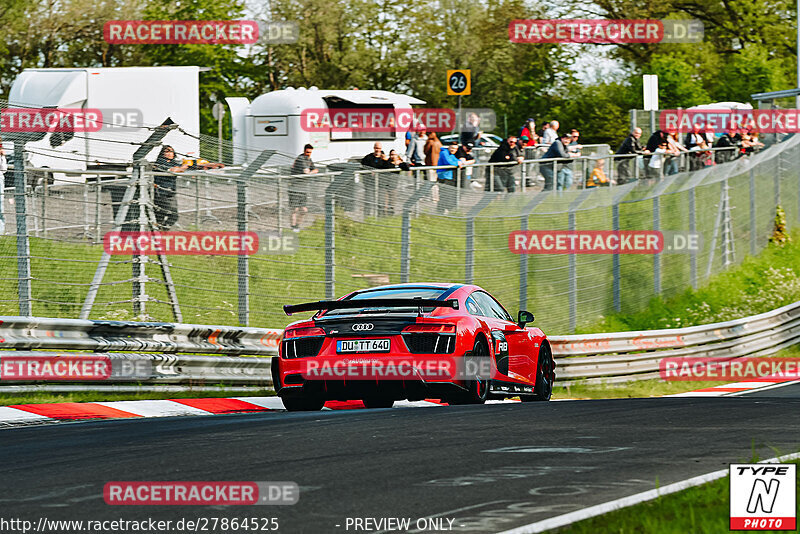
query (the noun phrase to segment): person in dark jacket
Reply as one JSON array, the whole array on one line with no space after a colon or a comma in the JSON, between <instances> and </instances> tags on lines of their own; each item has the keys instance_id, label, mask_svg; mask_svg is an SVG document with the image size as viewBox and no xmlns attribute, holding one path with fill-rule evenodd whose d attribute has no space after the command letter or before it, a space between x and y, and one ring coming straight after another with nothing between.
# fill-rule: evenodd
<instances>
[{"instance_id":1,"label":"person in dark jacket","mask_svg":"<svg viewBox=\"0 0 800 534\"><path fill-rule=\"evenodd\" d=\"M714 145L715 148L723 148L727 150L721 150L715 151L715 161L719 164L731 161L735 159L739 156L741 148L741 137L737 132L735 128L733 128L721 135L721 136Z\"/></svg>"},{"instance_id":2,"label":"person in dark jacket","mask_svg":"<svg viewBox=\"0 0 800 534\"><path fill-rule=\"evenodd\" d=\"M636 159L633 155L640 155L649 153L640 143L640 139L642 135L642 129L637 127L633 129L629 135L623 142L617 150L615 155L630 155L629 157L619 158L615 158L618 162L617 177L617 183L621 185L630 181L633 179L632 165L634 165Z\"/></svg>"},{"instance_id":3,"label":"person in dark jacket","mask_svg":"<svg viewBox=\"0 0 800 534\"><path fill-rule=\"evenodd\" d=\"M668 143L668 132L661 130L656 130L649 138L645 148L646 152L650 154L655 154L658 149L665 143ZM664 166L654 167L650 166L651 157L645 157L644 160L645 168L648 179L660 178L661 168Z\"/></svg>"},{"instance_id":4,"label":"person in dark jacket","mask_svg":"<svg viewBox=\"0 0 800 534\"><path fill-rule=\"evenodd\" d=\"M513 168L509 165L491 167L487 170L485 188L486 191L492 190L492 181L491 174L494 173L494 179L493 190L497 192L504 190L512 194L515 190L515 182L513 172ZM521 151L517 144L517 136L510 136L507 140L498 147L489 159L489 163L499 163L516 162L520 165L524 159Z\"/></svg>"},{"instance_id":5,"label":"person in dark jacket","mask_svg":"<svg viewBox=\"0 0 800 534\"><path fill-rule=\"evenodd\" d=\"M570 189L572 185L572 170L568 167L572 162L572 157L577 157L577 154L573 155L566 149L572 140L572 133L565 133L554 141L542 157L542 159L553 159L554 163L544 163L540 164L540 172L544 176L545 180L544 190L552 190L555 171L555 164L558 163L559 167L558 173L556 177L558 190L565 190Z\"/></svg>"},{"instance_id":6,"label":"person in dark jacket","mask_svg":"<svg viewBox=\"0 0 800 534\"><path fill-rule=\"evenodd\" d=\"M178 210L176 190L177 186L177 177L173 175L167 175L163 173L182 173L190 166L178 160L172 146L164 145L161 150L154 165L154 172L159 173L154 176L154 209L156 220L159 230L166 231L174 225L178 218Z\"/></svg>"},{"instance_id":7,"label":"person in dark jacket","mask_svg":"<svg viewBox=\"0 0 800 534\"><path fill-rule=\"evenodd\" d=\"M393 182L397 179L393 175L381 173L374 173L371 175L363 175L364 180L363 184L365 199L365 215L371 215L373 211L372 207L375 201L376 189L376 183L379 183L379 189L383 190L389 181ZM361 159L361 164L367 167L378 169L389 169L393 167L389 160L388 156L382 151L382 143L376 142L373 148L373 152L368 154ZM384 211L384 206L379 204L377 208L378 214L382 215Z\"/></svg>"}]
</instances>

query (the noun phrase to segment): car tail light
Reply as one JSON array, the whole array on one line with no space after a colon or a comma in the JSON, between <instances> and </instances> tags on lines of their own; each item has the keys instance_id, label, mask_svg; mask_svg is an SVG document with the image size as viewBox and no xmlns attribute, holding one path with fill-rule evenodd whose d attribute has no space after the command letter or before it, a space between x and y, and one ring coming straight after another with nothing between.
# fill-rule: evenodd
<instances>
[{"instance_id":1,"label":"car tail light","mask_svg":"<svg viewBox=\"0 0 800 534\"><path fill-rule=\"evenodd\" d=\"M456 334L456 326L451 324L415 324L405 327L403 330L404 333L428 333L451 334Z\"/></svg>"},{"instance_id":2,"label":"car tail light","mask_svg":"<svg viewBox=\"0 0 800 534\"><path fill-rule=\"evenodd\" d=\"M325 331L320 327L302 327L300 328L295 328L289 329L284 332L284 339L291 339L303 337L316 336L325 336Z\"/></svg>"}]
</instances>

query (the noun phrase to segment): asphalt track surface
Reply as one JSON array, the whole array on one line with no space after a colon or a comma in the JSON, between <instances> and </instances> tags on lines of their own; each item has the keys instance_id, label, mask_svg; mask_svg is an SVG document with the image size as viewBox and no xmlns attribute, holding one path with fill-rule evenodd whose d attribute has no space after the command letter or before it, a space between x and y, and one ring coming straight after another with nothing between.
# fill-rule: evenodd
<instances>
[{"instance_id":1,"label":"asphalt track surface","mask_svg":"<svg viewBox=\"0 0 800 534\"><path fill-rule=\"evenodd\" d=\"M380 528L355 529L354 518L410 518L413 528L417 519L430 516L453 521L451 532L497 532L727 467L729 463L750 461L753 450L763 459L800 450L800 386L791 386L778 397L779 388L760 396L607 400L399 409L263 414L72 423L0 430L0 518L96 520L109 519L196 519L202 517L277 517L280 532L299 533L372 532ZM292 506L183 507L169 506L111 506L104 503L102 492L105 482L131 480L296 481L302 489L299 503ZM410 532L442 532L446 529L414 530Z\"/></svg>"}]
</instances>

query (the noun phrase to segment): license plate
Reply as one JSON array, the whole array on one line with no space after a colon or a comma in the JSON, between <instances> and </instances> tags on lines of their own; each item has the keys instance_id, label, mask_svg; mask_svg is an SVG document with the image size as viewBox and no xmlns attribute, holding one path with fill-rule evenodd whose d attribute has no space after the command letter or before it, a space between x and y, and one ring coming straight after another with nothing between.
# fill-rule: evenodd
<instances>
[{"instance_id":1,"label":"license plate","mask_svg":"<svg viewBox=\"0 0 800 534\"><path fill-rule=\"evenodd\" d=\"M361 340L337 340L337 353L357 353L380 352L390 352L390 339L363 339Z\"/></svg>"}]
</instances>

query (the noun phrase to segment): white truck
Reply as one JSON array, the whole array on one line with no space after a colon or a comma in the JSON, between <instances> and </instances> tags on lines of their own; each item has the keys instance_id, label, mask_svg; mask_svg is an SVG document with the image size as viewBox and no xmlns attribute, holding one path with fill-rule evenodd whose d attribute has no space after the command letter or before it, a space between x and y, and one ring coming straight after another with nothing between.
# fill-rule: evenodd
<instances>
[{"instance_id":1,"label":"white truck","mask_svg":"<svg viewBox=\"0 0 800 534\"><path fill-rule=\"evenodd\" d=\"M305 143L315 146L312 158L316 162L339 162L363 156L373 151L373 146L376 141L382 142L384 152L388 154L390 149L398 150L401 154L405 154L405 134L407 130L400 127L393 130L373 131L349 131L345 129L329 128L325 131L311 131L305 126L304 113L343 110L350 112L381 110L410 110L412 105L426 103L416 98L381 90L322 90L313 88L290 88L274 91L260 96L250 102L245 97L225 98L230 108L233 130L234 164L244 164L252 160L264 149L273 149L279 153L269 162L284 162L302 153Z\"/></svg>"},{"instance_id":2,"label":"white truck","mask_svg":"<svg viewBox=\"0 0 800 534\"><path fill-rule=\"evenodd\" d=\"M196 66L164 66L160 67L82 68L25 69L14 81L9 96L9 108L52 108L94 110L99 109L102 113L102 128L96 132L49 133L41 140L26 142L27 166L43 168L84 170L92 166L129 163L134 152L152 132L148 127L157 126L169 118L191 135L186 135L176 130L171 131L162 142L173 145L177 154L192 158L199 158L199 73L202 69ZM53 172L53 178L58 182L76 182L85 179L78 173L65 174ZM155 149L147 158L153 161L158 153Z\"/></svg>"}]
</instances>

